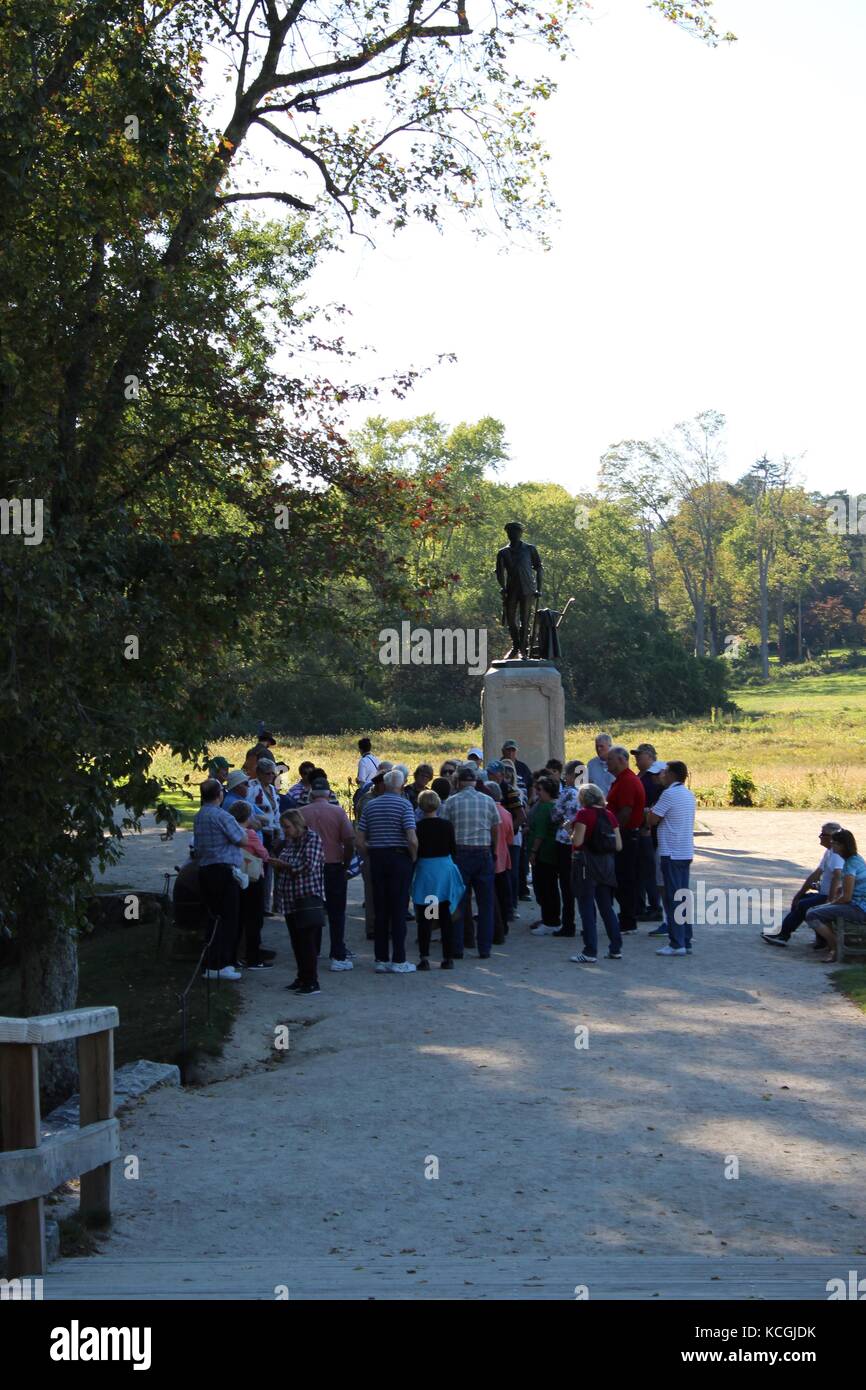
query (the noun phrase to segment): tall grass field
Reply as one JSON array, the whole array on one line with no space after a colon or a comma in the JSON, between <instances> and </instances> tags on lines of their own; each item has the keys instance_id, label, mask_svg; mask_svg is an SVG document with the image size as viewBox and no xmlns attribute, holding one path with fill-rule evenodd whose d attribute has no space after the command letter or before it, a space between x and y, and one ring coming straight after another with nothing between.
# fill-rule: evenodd
<instances>
[{"instance_id":1,"label":"tall grass field","mask_svg":"<svg viewBox=\"0 0 866 1390\"><path fill-rule=\"evenodd\" d=\"M866 809L866 675L861 670L787 679L780 677L766 686L732 692L739 713L674 723L655 719L606 725L613 738L631 747L644 740L654 743L661 759L681 759L689 765L692 785L701 806L714 808L744 803L732 798L732 770L739 786L753 784L745 803L758 807L827 810ZM371 734L376 755L414 767L423 760L433 763L435 770L446 757L464 757L470 747L481 742L480 725L459 728L431 728L408 731L386 729ZM357 739L366 729L332 735L279 737L276 755L291 766L294 781L298 762L310 758L325 768L343 804L349 804L357 766ZM183 784L168 796L187 822L197 807L197 785L203 774L161 748L155 757L153 772ZM594 726L570 725L566 732L566 757L589 758L593 753ZM214 741L210 754L225 756L232 766L238 766L256 739L252 736Z\"/></svg>"}]
</instances>

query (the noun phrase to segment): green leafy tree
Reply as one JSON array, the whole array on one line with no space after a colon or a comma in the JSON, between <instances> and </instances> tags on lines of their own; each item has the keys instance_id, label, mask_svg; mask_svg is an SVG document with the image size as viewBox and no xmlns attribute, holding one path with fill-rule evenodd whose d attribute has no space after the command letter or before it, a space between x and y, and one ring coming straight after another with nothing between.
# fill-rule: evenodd
<instances>
[{"instance_id":1,"label":"green leafy tree","mask_svg":"<svg viewBox=\"0 0 866 1390\"><path fill-rule=\"evenodd\" d=\"M601 460L600 476L603 494L632 510L640 528L656 606L660 606L658 549L667 548L673 558L693 614L695 655L705 655L709 625L709 653L718 654L718 632L714 614L715 585L719 548L726 529L731 524L735 503L727 486L720 481L725 417L717 411L703 411L692 420L678 423L669 434L650 441L627 440L610 447Z\"/></svg>"},{"instance_id":2,"label":"green leafy tree","mask_svg":"<svg viewBox=\"0 0 866 1390\"><path fill-rule=\"evenodd\" d=\"M399 228L415 217L438 225L454 209L478 226L541 232L549 201L534 111L555 89L545 63L568 52L567 20L581 5L375 3L256 0L224 7L207 0L0 0L0 169L4 175L0 212L0 436L3 495L44 502L47 533L41 546L3 539L0 586L6 619L0 637L0 714L7 757L21 768L37 745L52 773L0 816L4 917L21 936L25 1012L70 1007L78 990L74 938L94 854L110 855L118 801L133 820L160 792L149 771L154 743L167 739L190 759L203 756L209 723L235 705L231 687L282 641L293 645L332 613L335 572L378 602L408 602L406 576L382 536L407 518L384 469L359 469L340 428L340 408L351 389L324 372L277 371L273 364L326 356L328 344L298 295L335 225ZM233 72L234 94L227 122L216 130L203 94L204 55L220 51ZM718 41L707 2L655 7L712 43ZM263 187L249 140L264 135L285 160L277 187ZM72 1085L74 1061L67 1047L45 1057L46 1091L56 1094ZM284 212L278 227L239 218L244 206ZM526 40L544 57L535 76L515 61Z\"/></svg>"}]
</instances>

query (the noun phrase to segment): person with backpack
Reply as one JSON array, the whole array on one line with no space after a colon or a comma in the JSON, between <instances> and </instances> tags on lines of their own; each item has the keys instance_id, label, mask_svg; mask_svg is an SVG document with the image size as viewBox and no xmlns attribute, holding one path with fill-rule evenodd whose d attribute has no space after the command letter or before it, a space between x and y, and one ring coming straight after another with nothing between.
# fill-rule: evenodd
<instances>
[{"instance_id":1,"label":"person with backpack","mask_svg":"<svg viewBox=\"0 0 866 1390\"><path fill-rule=\"evenodd\" d=\"M614 856L622 850L622 835L616 818L605 806L605 795L599 786L591 783L579 788L578 796L580 808L573 823L572 838L573 853L572 868L572 883L582 923L583 951L569 958L575 963L595 964L598 956L598 937L596 909L600 912L608 937L607 959L619 960L622 955L622 936L618 920L613 908L613 895L617 882Z\"/></svg>"}]
</instances>

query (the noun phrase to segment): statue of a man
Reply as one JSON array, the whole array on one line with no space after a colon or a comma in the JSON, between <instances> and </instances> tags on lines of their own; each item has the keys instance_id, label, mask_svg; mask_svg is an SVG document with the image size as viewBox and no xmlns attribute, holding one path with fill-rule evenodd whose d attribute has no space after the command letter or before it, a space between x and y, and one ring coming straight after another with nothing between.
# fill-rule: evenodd
<instances>
[{"instance_id":1,"label":"statue of a man","mask_svg":"<svg viewBox=\"0 0 866 1390\"><path fill-rule=\"evenodd\" d=\"M504 620L511 636L512 648L506 659L529 656L530 620L534 600L541 595L543 568L536 548L522 540L523 526L517 522L511 522L504 527L510 543L497 552L496 574L503 598Z\"/></svg>"}]
</instances>

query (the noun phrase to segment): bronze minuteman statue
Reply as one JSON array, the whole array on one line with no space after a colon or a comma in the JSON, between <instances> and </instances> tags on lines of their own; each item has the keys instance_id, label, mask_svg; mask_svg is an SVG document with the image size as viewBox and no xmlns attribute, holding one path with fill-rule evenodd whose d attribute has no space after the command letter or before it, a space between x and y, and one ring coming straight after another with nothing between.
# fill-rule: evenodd
<instances>
[{"instance_id":1,"label":"bronze minuteman statue","mask_svg":"<svg viewBox=\"0 0 866 1390\"><path fill-rule=\"evenodd\" d=\"M543 568L536 548L522 540L523 526L517 522L512 522L504 527L510 543L498 551L496 563L496 575L503 599L503 620L510 633L512 648L505 659L529 658L533 610L542 591Z\"/></svg>"}]
</instances>

